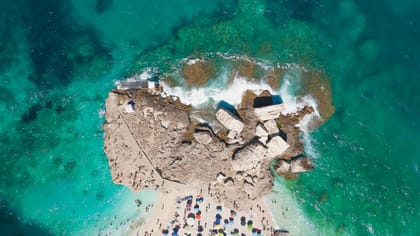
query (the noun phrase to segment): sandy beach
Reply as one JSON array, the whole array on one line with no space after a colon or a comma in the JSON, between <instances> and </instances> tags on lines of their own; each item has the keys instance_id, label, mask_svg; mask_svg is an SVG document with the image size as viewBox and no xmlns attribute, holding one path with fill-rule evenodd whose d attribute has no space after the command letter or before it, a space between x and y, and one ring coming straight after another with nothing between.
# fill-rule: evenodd
<instances>
[{"instance_id":1,"label":"sandy beach","mask_svg":"<svg viewBox=\"0 0 420 236\"><path fill-rule=\"evenodd\" d=\"M248 209L243 210L231 209L226 207L214 198L212 190L207 187L193 186L181 186L172 186L167 189L178 189L167 193L160 193L158 202L150 210L152 211L142 226L129 232L129 235L209 235L272 235L277 228L263 200L253 202Z\"/></svg>"}]
</instances>

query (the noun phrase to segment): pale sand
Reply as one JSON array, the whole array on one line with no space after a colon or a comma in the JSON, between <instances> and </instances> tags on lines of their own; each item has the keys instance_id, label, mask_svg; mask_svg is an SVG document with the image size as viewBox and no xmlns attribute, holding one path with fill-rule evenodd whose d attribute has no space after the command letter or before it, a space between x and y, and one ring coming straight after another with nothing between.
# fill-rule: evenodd
<instances>
[{"instance_id":1,"label":"pale sand","mask_svg":"<svg viewBox=\"0 0 420 236\"><path fill-rule=\"evenodd\" d=\"M168 189L173 189L173 191L159 194L159 199L152 209L143 225L137 228L132 228L127 235L162 235L162 229L169 229L169 236L176 224L181 227L177 234L182 236L186 233L193 235L197 235L198 221L195 222L194 226L188 226L184 228L185 220L189 213L194 213L194 206L196 202L196 196L200 194L204 198L203 202L198 204L202 213L201 216L200 224L204 229L201 235L211 235L210 229L214 229L213 224L217 213L216 206L222 206L222 212L218 214L222 216L221 226L223 229L224 223L224 219L229 219L231 209L225 207L214 198L210 197L207 187L189 186L173 185L175 186L167 186ZM261 230L262 235L272 235L276 227L268 208L267 208L263 199L254 202L249 206L247 210L237 211L235 208L236 214L233 225L228 225L225 229L226 235L231 235L230 232L237 227L239 234L252 235L252 233L247 226L240 226L240 219L242 216L246 217L246 221L253 220L253 227ZM179 203L175 202L177 197L181 198L190 195L194 196L191 211L185 211L186 201ZM180 215L175 218L175 211ZM178 220L173 224L169 223L174 220ZM173 184L168 182L168 185Z\"/></svg>"}]
</instances>

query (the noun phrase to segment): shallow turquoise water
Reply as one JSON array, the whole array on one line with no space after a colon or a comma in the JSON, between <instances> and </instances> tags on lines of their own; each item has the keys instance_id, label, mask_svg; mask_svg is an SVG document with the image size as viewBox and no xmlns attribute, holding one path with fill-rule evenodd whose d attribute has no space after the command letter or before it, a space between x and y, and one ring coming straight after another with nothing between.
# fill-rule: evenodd
<instances>
[{"instance_id":1,"label":"shallow turquoise water","mask_svg":"<svg viewBox=\"0 0 420 236\"><path fill-rule=\"evenodd\" d=\"M254 57L269 63L300 63L326 71L331 78L335 114L329 121L311 134L316 169L286 186L309 220L317 227L319 234L372 235L420 235L420 213L419 130L420 104L418 74L420 70L420 19L418 15L420 4L413 1L386 1L380 5L364 1L264 1L250 0L228 1L197 1L179 0L169 5L164 1L129 1L125 2L108 0L88 1L45 1L41 3L27 0L18 2L0 1L0 118L2 122L0 128L1 171L0 182L0 226L3 234L76 234L82 230L96 232L108 225L113 230L132 215L145 211L134 207L134 198L150 199L153 193L145 192L136 195L112 183L102 147L101 114L107 92L112 88L114 80L152 65L166 70L186 56L217 52Z\"/></svg>"}]
</instances>

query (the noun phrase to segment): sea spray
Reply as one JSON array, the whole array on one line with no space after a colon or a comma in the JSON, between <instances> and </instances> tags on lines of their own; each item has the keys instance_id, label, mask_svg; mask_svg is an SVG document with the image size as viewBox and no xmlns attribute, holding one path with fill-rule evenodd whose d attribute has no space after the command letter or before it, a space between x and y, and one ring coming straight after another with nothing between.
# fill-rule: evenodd
<instances>
[{"instance_id":1,"label":"sea spray","mask_svg":"<svg viewBox=\"0 0 420 236\"><path fill-rule=\"evenodd\" d=\"M217 80L221 83L212 83L210 87L191 88L189 89L184 86L170 87L164 82L162 84L164 90L168 95L172 95L178 97L182 103L193 105L191 106L195 107L199 107L205 105L210 102L214 103L214 107L216 107L218 102L223 100L233 105L238 105L241 101L243 92L247 90L261 91L266 90L273 92L269 85L263 82L254 81L250 81L245 78L236 76L230 85L227 75L222 75L225 79Z\"/></svg>"}]
</instances>

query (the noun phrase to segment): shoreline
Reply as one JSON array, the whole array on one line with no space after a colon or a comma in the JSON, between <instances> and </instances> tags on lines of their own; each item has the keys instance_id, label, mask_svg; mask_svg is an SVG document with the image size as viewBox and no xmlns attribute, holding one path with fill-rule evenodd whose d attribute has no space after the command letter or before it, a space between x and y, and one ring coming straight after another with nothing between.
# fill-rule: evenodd
<instances>
[{"instance_id":1,"label":"shoreline","mask_svg":"<svg viewBox=\"0 0 420 236\"><path fill-rule=\"evenodd\" d=\"M207 191L202 191L196 185L195 187L171 192L167 194L160 193L158 201L145 221L139 228L130 230L126 235L162 235L162 229L168 229L169 235L173 232L174 224L170 224L173 220L181 222L181 227L178 232L180 236L186 233L197 234L199 224L203 227L202 235L211 235L210 230L215 229L224 228L228 233L236 228L242 233L251 233L247 225L243 227L240 223L240 218L245 216L247 224L249 220L253 221L252 228L261 230L261 235L272 235L277 228L277 226L268 207L263 199L256 201L245 210L239 210L227 208L220 202L209 195ZM186 226L185 222L189 214L194 213L193 206L190 211L185 209L186 201L176 202L177 198L185 196L193 196L193 205L195 205L196 197L200 196L204 199L202 203L198 203L201 214L201 220L196 220L194 226ZM233 223L226 226L223 222L219 226L212 227L218 213L226 220L230 217L231 210L236 212ZM217 206L221 206L222 211L217 211ZM178 217L174 216L178 213Z\"/></svg>"}]
</instances>

